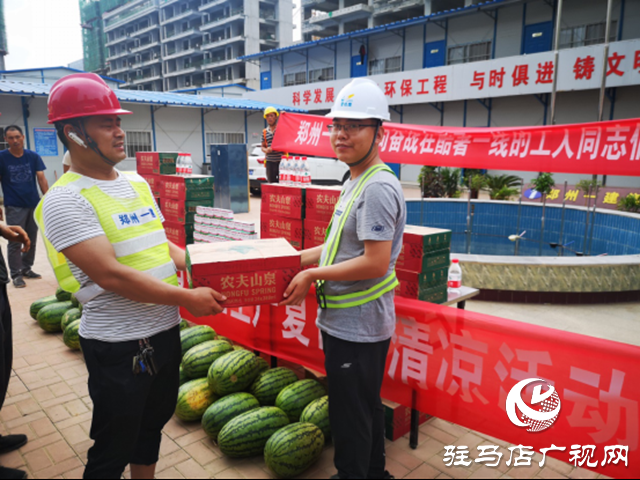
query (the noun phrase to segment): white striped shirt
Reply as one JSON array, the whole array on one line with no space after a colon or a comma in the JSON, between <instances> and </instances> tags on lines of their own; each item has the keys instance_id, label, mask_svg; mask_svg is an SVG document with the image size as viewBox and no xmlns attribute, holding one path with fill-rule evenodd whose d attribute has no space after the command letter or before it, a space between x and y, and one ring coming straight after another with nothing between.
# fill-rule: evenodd
<instances>
[{"instance_id":1,"label":"white striped shirt","mask_svg":"<svg viewBox=\"0 0 640 480\"><path fill-rule=\"evenodd\" d=\"M180 322L179 307L138 303L111 292L105 292L84 305L80 329L80 337L114 343L147 338L173 327ZM62 251L72 246L105 234L92 205L81 195L65 187L56 187L45 196L43 208L45 230L47 237L57 251ZM104 193L114 197L125 198L136 198L137 194L127 179L120 174L115 181L94 181ZM82 287L92 283L87 275L69 261L71 271ZM160 219L164 221L160 211L155 204Z\"/></svg>"}]
</instances>

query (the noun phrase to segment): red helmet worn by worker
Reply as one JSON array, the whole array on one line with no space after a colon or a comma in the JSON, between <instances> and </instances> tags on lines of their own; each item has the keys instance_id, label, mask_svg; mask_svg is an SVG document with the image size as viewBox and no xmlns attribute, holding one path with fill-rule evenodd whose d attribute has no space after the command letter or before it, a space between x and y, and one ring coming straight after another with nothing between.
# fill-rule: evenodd
<instances>
[{"instance_id":1,"label":"red helmet worn by worker","mask_svg":"<svg viewBox=\"0 0 640 480\"><path fill-rule=\"evenodd\" d=\"M108 164L112 166L116 163L105 156L100 150L97 144L86 132L82 118L103 115L121 115L132 114L132 112L122 109L116 95L100 76L92 73L80 73L67 76L60 79L53 85L50 91L48 102L49 116L49 124L78 119L79 121L77 126L84 137L84 141L76 135L69 137L83 147L91 149L96 153Z\"/></svg>"},{"instance_id":2,"label":"red helmet worn by worker","mask_svg":"<svg viewBox=\"0 0 640 480\"><path fill-rule=\"evenodd\" d=\"M100 76L92 73L78 73L61 78L51 88L48 101L49 119L48 123L51 124L62 121L84 117L102 115L119 115L132 114L132 112L122 109L116 95Z\"/></svg>"}]
</instances>

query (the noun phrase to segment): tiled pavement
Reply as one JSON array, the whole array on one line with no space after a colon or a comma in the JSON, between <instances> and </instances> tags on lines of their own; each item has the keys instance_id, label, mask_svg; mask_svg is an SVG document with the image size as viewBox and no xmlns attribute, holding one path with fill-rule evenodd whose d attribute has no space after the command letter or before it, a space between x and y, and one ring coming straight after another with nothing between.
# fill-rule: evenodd
<instances>
[{"instance_id":1,"label":"tiled pavement","mask_svg":"<svg viewBox=\"0 0 640 480\"><path fill-rule=\"evenodd\" d=\"M54 293L56 285L40 243L35 270L44 274L43 280L29 281L27 289L18 290L8 285L13 314L14 336L14 370L5 404L0 413L0 433L26 433L30 442L18 451L0 457L0 465L27 470L31 478L81 478L87 452L92 443L89 437L92 404L87 391L87 374L81 353L68 350L60 335L44 333L29 316L29 306L34 300ZM595 474L549 458L543 469L538 466L540 454L535 454L533 467L507 467L503 465L508 457L507 444L438 419L432 419L421 427L420 444L416 450L410 450L407 437L387 444L388 469L398 478L597 478ZM271 478L261 458L237 461L225 458L206 436L198 424L186 424L174 418L165 428L156 478ZM502 445L503 466L493 469L474 463L468 468L460 467L446 468L443 462L444 445L467 445L473 458L477 445ZM328 478L335 473L332 463L333 447L327 446L317 464L304 474L304 478ZM0 247L6 252L3 241Z\"/></svg>"}]
</instances>

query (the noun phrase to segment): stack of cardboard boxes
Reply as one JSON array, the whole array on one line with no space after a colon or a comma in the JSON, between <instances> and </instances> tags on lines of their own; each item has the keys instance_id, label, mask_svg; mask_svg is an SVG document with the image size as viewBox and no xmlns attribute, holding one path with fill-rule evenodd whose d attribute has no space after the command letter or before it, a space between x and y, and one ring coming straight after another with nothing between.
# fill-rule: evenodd
<instances>
[{"instance_id":1,"label":"stack of cardboard boxes","mask_svg":"<svg viewBox=\"0 0 640 480\"><path fill-rule=\"evenodd\" d=\"M324 243L325 233L331 219L335 205L340 195L340 187L325 187L315 186L306 188L273 184L262 184L261 230L261 238L285 238L297 250L307 249Z\"/></svg>"},{"instance_id":2,"label":"stack of cardboard boxes","mask_svg":"<svg viewBox=\"0 0 640 480\"><path fill-rule=\"evenodd\" d=\"M404 234L402 251L396 264L396 273L400 283L396 290L396 295L439 304L446 303L448 296L447 289L448 271L450 264L451 231L425 227L406 225Z\"/></svg>"},{"instance_id":3,"label":"stack of cardboard boxes","mask_svg":"<svg viewBox=\"0 0 640 480\"><path fill-rule=\"evenodd\" d=\"M253 223L234 220L234 211L201 206L197 208L197 213L195 217L195 230L194 237L195 243L213 243L231 241L256 240L257 236L255 224Z\"/></svg>"},{"instance_id":4,"label":"stack of cardboard boxes","mask_svg":"<svg viewBox=\"0 0 640 480\"><path fill-rule=\"evenodd\" d=\"M136 156L138 173L146 179L150 186L165 218L165 229L168 239L177 245L183 247L194 242L195 219L198 206L213 207L214 203L214 180L213 176L195 175L176 175L176 164L179 152L137 152Z\"/></svg>"}]
</instances>

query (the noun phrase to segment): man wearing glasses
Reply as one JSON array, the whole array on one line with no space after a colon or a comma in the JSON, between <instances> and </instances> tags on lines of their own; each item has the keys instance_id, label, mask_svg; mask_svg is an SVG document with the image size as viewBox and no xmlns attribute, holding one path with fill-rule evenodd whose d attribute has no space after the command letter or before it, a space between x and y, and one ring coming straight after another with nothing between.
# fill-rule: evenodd
<instances>
[{"instance_id":1,"label":"man wearing glasses","mask_svg":"<svg viewBox=\"0 0 640 480\"><path fill-rule=\"evenodd\" d=\"M341 91L328 117L334 119L329 127L332 147L338 159L350 167L351 178L345 183L323 246L302 251L302 266L319 263L319 268L305 270L295 277L288 288L282 305L301 305L314 281L320 307L317 324L322 333L325 362L329 383L329 412L335 451L336 478L392 478L385 468L384 425L384 411L380 396L385 364L391 338L395 330L394 290L398 283L395 274L395 264L401 250L406 216L405 202L400 182L379 157L379 145L384 136L383 121L390 121L387 99L374 81L356 78Z\"/></svg>"}]
</instances>

